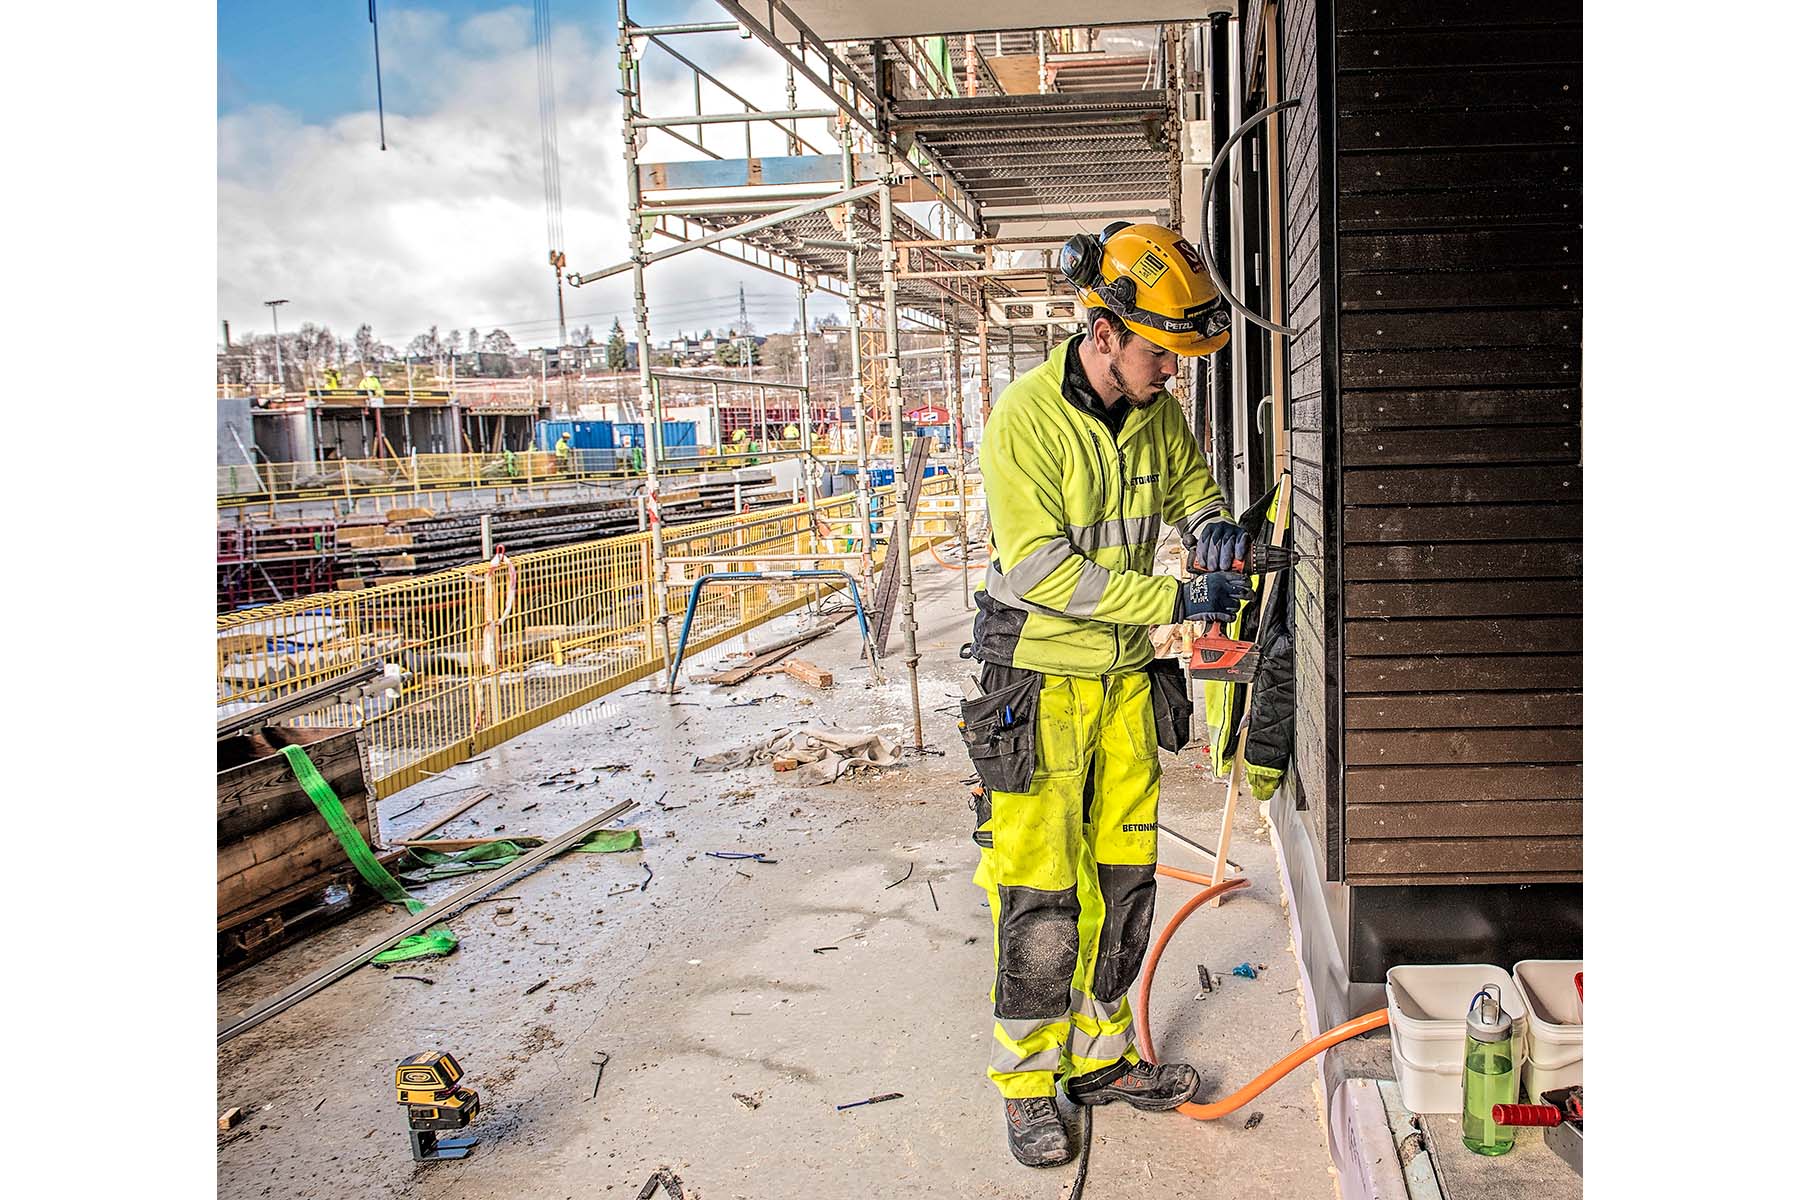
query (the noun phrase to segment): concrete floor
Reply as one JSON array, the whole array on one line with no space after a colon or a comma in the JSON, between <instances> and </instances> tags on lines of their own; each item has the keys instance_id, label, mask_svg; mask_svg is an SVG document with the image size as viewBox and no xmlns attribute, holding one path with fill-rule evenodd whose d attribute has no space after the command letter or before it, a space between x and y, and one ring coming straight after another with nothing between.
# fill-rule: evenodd
<instances>
[{"instance_id":1,"label":"concrete floor","mask_svg":"<svg viewBox=\"0 0 1800 1200\"><path fill-rule=\"evenodd\" d=\"M766 768L703 776L687 769L694 758L795 722L911 731L898 631L886 685L870 685L852 622L799 652L838 675L828 693L779 675L724 689L689 684L673 703L638 684L382 802L384 828L387 837L405 836L468 795L448 790L478 780L497 794L443 832L553 835L624 796L642 801L623 821L643 831L643 853L567 855L450 920L462 943L452 957L357 972L220 1049L218 1104L246 1110L239 1128L219 1135L218 1182L221 1196L632 1197L659 1165L674 1168L695 1197L1052 1197L1067 1193L1074 1167L1028 1172L1006 1152L998 1098L983 1075L990 1045L991 925L983 894L969 882L977 858L954 711L970 622L958 576L920 560L921 694L929 752L893 769L817 789L794 788ZM1233 1091L1304 1038L1294 958L1271 846L1252 802L1239 805L1231 853L1255 882L1250 889L1191 919L1172 944L1157 975L1152 1013L1160 1054L1197 1064L1207 1100ZM1335 1193L1313 1069L1298 1070L1231 1117L1207 1124L1113 1106L1098 1110L1088 1194L1093 1198L1216 1196L1226 1179L1235 1197L1325 1198ZM482 1097L475 1154L460 1163L413 1164L390 1081L398 1059L426 1048L454 1052ZM219 1018L233 1017L396 919L376 908L232 978L219 990ZM1164 821L1214 846L1225 790L1193 767L1200 750L1165 756ZM623 773L581 771L599 784L568 793L537 784L556 770L625 762ZM1159 925L1194 888L1160 879ZM772 866L709 859L706 850L765 851ZM838 1112L833 1106L896 1090L904 1099ZM1164 861L1197 868L1201 860L1164 838ZM1196 963L1223 981L1197 1000ZM1267 966L1253 982L1228 974L1243 961ZM594 1052L612 1054L595 1100ZM461 879L422 890L428 900L450 893ZM608 894L643 878L654 870L648 890ZM799 616L756 632L762 643Z\"/></svg>"}]
</instances>

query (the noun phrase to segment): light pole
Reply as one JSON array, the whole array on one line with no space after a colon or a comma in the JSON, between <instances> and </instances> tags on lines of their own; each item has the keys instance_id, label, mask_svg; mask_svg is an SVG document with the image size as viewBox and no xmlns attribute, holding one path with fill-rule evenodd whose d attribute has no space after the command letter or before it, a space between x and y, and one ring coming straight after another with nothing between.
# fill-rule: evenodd
<instances>
[{"instance_id":1,"label":"light pole","mask_svg":"<svg viewBox=\"0 0 1800 1200\"><path fill-rule=\"evenodd\" d=\"M274 323L276 382L278 390L285 392L284 380L282 366L278 314L278 307L289 302L287 299L266 300L263 303L270 308Z\"/></svg>"}]
</instances>

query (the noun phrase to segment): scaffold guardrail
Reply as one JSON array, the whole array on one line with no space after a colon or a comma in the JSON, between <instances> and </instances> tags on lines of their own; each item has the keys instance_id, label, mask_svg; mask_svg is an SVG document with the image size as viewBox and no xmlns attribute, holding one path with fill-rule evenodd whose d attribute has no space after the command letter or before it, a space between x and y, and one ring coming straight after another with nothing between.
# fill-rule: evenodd
<instances>
[{"instance_id":1,"label":"scaffold guardrail","mask_svg":"<svg viewBox=\"0 0 1800 1200\"><path fill-rule=\"evenodd\" d=\"M218 617L216 651L219 714L277 698L370 660L397 665L403 674L398 694L356 710L329 707L295 719L295 725L364 725L370 787L385 796L663 668L668 648L660 640L650 535L637 533L473 564L359 591L327 592ZM802 504L667 528L663 539L670 555L714 560L724 569L754 567L758 554L840 554L859 525L854 494L816 502L816 517ZM839 589L830 581L772 583L702 595L688 652L706 649ZM954 516L914 524L910 541L914 552L955 534ZM666 591L667 617L680 619L691 583L675 582ZM947 473L927 480L922 495L954 494L955 478ZM891 503L892 488L877 490L877 499ZM884 540L874 547L876 562L885 556Z\"/></svg>"},{"instance_id":2,"label":"scaffold guardrail","mask_svg":"<svg viewBox=\"0 0 1800 1200\"><path fill-rule=\"evenodd\" d=\"M487 488L527 488L612 482L643 476L643 470L634 464L630 448L573 449L565 469L552 451L481 454L428 454L368 459L226 465L217 467L217 506L222 510L297 501L341 499ZM665 447L658 474L676 475L726 471L771 464L803 456L798 442L770 442L753 453L744 451L717 452L709 446L684 455L685 447Z\"/></svg>"}]
</instances>

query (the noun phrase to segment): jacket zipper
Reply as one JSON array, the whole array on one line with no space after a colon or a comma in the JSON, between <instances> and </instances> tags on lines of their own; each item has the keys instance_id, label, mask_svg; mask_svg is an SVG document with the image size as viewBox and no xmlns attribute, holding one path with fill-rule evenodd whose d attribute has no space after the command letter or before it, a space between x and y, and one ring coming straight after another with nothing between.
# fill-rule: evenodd
<instances>
[{"instance_id":1,"label":"jacket zipper","mask_svg":"<svg viewBox=\"0 0 1800 1200\"><path fill-rule=\"evenodd\" d=\"M1116 438L1114 444L1119 466L1118 477L1119 483L1117 513L1122 525L1124 521L1124 460L1122 448L1118 446ZM1111 625L1115 646L1113 660L1106 673L1110 674L1117 666L1122 653L1122 644L1117 623ZM1097 434L1090 428L1088 432L1094 445L1104 488L1105 460Z\"/></svg>"}]
</instances>

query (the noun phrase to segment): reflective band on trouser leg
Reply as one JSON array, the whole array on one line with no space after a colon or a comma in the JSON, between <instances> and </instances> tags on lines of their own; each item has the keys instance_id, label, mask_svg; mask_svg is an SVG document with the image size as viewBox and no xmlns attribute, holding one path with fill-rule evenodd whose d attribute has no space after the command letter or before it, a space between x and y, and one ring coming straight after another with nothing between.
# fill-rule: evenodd
<instances>
[{"instance_id":1,"label":"reflective band on trouser leg","mask_svg":"<svg viewBox=\"0 0 1800 1200\"><path fill-rule=\"evenodd\" d=\"M1100 1070L1129 1055L1136 1061L1132 1043L1133 1020L1128 997L1122 996L1110 1005L1076 989L1072 993L1073 1007L1068 1045L1069 1072L1076 1077Z\"/></svg>"},{"instance_id":2,"label":"reflective band on trouser leg","mask_svg":"<svg viewBox=\"0 0 1800 1200\"><path fill-rule=\"evenodd\" d=\"M1067 1039L1069 994L1079 959L1077 862L1087 852L1080 835L1082 786L1102 708L1100 683L1047 675L1039 699L1036 731L1037 757L1029 793L991 792L993 849L984 853L975 881L986 890L996 926L993 1047L989 1076L1005 1097L1053 1096L1056 1067Z\"/></svg>"},{"instance_id":3,"label":"reflective band on trouser leg","mask_svg":"<svg viewBox=\"0 0 1800 1200\"><path fill-rule=\"evenodd\" d=\"M1148 674L1137 672L1108 677L1094 765L1094 802L1084 833L1086 856L1094 865L1080 873L1083 944L1073 987L1078 996L1069 1050L1069 1068L1076 1076L1102 1069L1122 1058L1136 1061L1127 993L1141 966L1150 938L1155 896L1156 828L1160 775Z\"/></svg>"}]
</instances>

